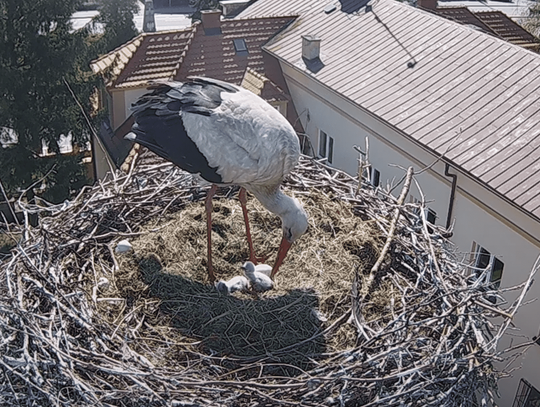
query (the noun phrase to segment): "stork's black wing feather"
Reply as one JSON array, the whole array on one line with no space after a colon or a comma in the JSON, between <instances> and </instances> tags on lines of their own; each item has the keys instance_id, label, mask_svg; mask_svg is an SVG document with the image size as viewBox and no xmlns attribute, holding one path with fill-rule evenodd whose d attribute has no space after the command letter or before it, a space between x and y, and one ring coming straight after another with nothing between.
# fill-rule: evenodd
<instances>
[{"instance_id":1,"label":"stork's black wing feather","mask_svg":"<svg viewBox=\"0 0 540 407\"><path fill-rule=\"evenodd\" d=\"M134 136L129 136L129 138L148 148L165 159L172 162L188 172L198 173L207 180L214 183L221 183L222 179L215 167L210 167L207 160L185 129L182 118L184 112L206 116L211 116L213 111L222 103L221 92L234 92L238 90L227 83L205 78L195 78L189 82L160 84L152 88L152 92L142 96L131 108L136 119L132 129Z\"/></svg>"}]
</instances>

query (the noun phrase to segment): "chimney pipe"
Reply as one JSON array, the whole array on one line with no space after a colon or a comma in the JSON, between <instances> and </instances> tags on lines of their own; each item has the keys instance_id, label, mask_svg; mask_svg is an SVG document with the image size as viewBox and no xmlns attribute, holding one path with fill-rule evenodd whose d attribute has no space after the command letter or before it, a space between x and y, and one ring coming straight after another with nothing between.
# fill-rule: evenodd
<instances>
[{"instance_id":1,"label":"chimney pipe","mask_svg":"<svg viewBox=\"0 0 540 407\"><path fill-rule=\"evenodd\" d=\"M221 10L205 10L201 11L201 15L202 25L206 36L207 35L217 35L221 34Z\"/></svg>"},{"instance_id":2,"label":"chimney pipe","mask_svg":"<svg viewBox=\"0 0 540 407\"><path fill-rule=\"evenodd\" d=\"M308 61L312 61L320 58L320 47L321 39L316 37L312 35L302 35L302 57Z\"/></svg>"},{"instance_id":3,"label":"chimney pipe","mask_svg":"<svg viewBox=\"0 0 540 407\"><path fill-rule=\"evenodd\" d=\"M156 30L155 17L154 13L153 0L145 0L144 8L143 27L143 31L146 32L155 32Z\"/></svg>"}]
</instances>

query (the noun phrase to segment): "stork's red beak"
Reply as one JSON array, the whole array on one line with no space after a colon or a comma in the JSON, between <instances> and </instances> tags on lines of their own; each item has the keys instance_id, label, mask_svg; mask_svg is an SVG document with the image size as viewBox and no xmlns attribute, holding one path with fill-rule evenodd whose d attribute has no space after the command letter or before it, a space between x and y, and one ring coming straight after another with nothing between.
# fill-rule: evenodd
<instances>
[{"instance_id":1,"label":"stork's red beak","mask_svg":"<svg viewBox=\"0 0 540 407\"><path fill-rule=\"evenodd\" d=\"M270 278L273 279L278 270L286 256L292 244L292 243L287 240L284 236L280 244L280 248L279 248L276 261L274 265L271 273Z\"/></svg>"}]
</instances>

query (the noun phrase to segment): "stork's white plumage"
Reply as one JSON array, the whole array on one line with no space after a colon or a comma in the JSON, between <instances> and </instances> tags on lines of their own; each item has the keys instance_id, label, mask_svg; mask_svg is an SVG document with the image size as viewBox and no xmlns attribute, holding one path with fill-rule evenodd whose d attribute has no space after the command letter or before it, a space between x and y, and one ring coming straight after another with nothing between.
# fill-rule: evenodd
<instances>
[{"instance_id":1,"label":"stork's white plumage","mask_svg":"<svg viewBox=\"0 0 540 407\"><path fill-rule=\"evenodd\" d=\"M249 281L252 288L255 292L263 292L271 290L273 287L273 282L271 278L267 275L260 271L256 271L256 267L253 263L248 261L242 267L245 275Z\"/></svg>"},{"instance_id":2,"label":"stork's white plumage","mask_svg":"<svg viewBox=\"0 0 540 407\"><path fill-rule=\"evenodd\" d=\"M300 153L298 138L290 123L273 107L251 92L235 85L209 78L193 78L185 83L175 82L163 83L153 87L153 92L142 96L132 107L135 118L134 131L125 137L141 144L187 171L198 174L203 178L214 184L207 195L206 203L208 235L208 268L210 281L214 281L211 253L211 225L212 197L215 193L217 184L235 184L241 186L239 197L243 209L251 261L256 262L252 244L247 216L245 189L251 192L265 208L279 216L282 221L283 237L271 275L275 275L293 242L306 232L308 224L307 215L299 201L282 193L280 187L282 180L297 164Z\"/></svg>"}]
</instances>

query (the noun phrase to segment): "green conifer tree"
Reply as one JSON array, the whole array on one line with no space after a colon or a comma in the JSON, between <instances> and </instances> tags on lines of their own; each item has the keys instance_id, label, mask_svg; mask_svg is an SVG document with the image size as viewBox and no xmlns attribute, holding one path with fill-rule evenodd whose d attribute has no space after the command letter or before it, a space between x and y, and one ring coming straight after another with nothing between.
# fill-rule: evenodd
<instances>
[{"instance_id":1,"label":"green conifer tree","mask_svg":"<svg viewBox=\"0 0 540 407\"><path fill-rule=\"evenodd\" d=\"M57 141L61 135L71 134L75 149L86 144L88 139L88 128L79 108L66 84L70 85L84 107L89 108L91 88L88 84L89 72L86 59L86 37L84 31L73 32L70 19L78 4L78 0L0 0L0 125L4 138L16 134L16 143L0 149L0 178L10 194L17 195L20 190L28 187L45 175L49 174L44 184L47 198L57 202L69 197L70 191L79 187L87 181L79 159L60 155ZM53 158L40 156L43 141L48 145L49 151L56 154Z\"/></svg>"}]
</instances>

